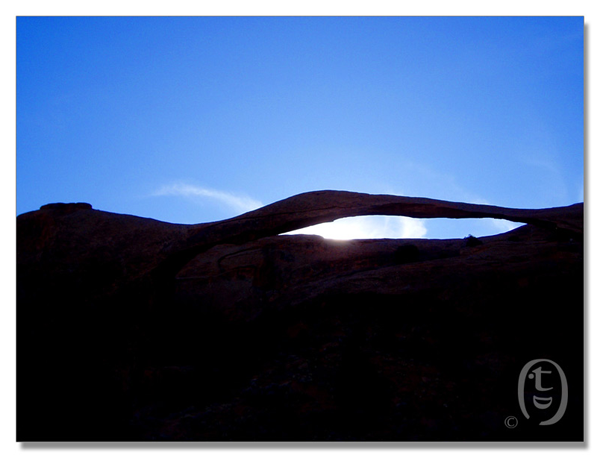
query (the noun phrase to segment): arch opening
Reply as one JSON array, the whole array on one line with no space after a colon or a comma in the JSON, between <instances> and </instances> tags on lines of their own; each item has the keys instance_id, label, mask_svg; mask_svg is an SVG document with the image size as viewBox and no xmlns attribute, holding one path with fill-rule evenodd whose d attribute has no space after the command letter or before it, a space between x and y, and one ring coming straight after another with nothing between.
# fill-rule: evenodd
<instances>
[{"instance_id":1,"label":"arch opening","mask_svg":"<svg viewBox=\"0 0 600 458\"><path fill-rule=\"evenodd\" d=\"M496 235L508 232L524 225L507 220L490 218L468 218L462 219L440 218L423 219L398 216L358 216L356 217L341 218L333 222L320 224L288 232L281 235L294 235L298 234L317 235L333 240L374 239L394 238L415 239L450 239L463 238L471 235L478 237Z\"/></svg>"}]
</instances>

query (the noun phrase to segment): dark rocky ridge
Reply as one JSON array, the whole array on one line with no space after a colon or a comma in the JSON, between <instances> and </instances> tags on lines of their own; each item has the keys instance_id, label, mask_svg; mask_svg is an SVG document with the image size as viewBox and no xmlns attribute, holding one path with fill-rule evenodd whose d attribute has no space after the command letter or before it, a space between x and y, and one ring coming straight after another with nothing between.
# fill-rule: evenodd
<instances>
[{"instance_id":1,"label":"dark rocky ridge","mask_svg":"<svg viewBox=\"0 0 600 458\"><path fill-rule=\"evenodd\" d=\"M537 211L390 196L324 191L302 194L225 221L196 225L180 225L93 210L89 204L51 204L17 218L18 440L582 440L583 426L583 204ZM315 236L280 236L276 234L342 217L370 214L458 218L495 217L528 224L511 232L476 240L365 240L334 243ZM505 416L519 414L515 382L523 365L536 357L556 360L569 376L569 407L563 420L552 429L534 428L524 420L515 430L504 427Z\"/></svg>"}]
</instances>

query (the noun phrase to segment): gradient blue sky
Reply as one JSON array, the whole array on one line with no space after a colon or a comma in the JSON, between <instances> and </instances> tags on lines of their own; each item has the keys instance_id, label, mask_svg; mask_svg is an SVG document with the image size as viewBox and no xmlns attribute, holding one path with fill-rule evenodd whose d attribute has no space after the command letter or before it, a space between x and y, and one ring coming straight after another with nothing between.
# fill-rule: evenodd
<instances>
[{"instance_id":1,"label":"gradient blue sky","mask_svg":"<svg viewBox=\"0 0 600 458\"><path fill-rule=\"evenodd\" d=\"M88 202L98 209L181 223L205 222L226 218L304 191L331 189L425 197L526 208L569 205L583 200L583 17L394 18L390 17L304 18L129 18L19 17L17 21L17 215L51 202ZM344 229L330 228L326 235L459 237L497 233L511 226L491 221L420 221L392 218L373 218L347 221Z\"/></svg>"}]
</instances>

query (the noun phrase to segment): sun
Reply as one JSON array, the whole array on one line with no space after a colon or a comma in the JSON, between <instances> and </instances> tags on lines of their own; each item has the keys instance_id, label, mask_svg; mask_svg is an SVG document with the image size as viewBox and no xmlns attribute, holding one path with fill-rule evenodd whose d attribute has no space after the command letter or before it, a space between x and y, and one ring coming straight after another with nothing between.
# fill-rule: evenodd
<instances>
[{"instance_id":1,"label":"sun","mask_svg":"<svg viewBox=\"0 0 600 458\"><path fill-rule=\"evenodd\" d=\"M363 226L358 222L353 222L348 219L341 219L333 222L320 224L295 231L292 233L318 235L331 240L348 240L366 238L370 238L369 235Z\"/></svg>"},{"instance_id":2,"label":"sun","mask_svg":"<svg viewBox=\"0 0 600 458\"><path fill-rule=\"evenodd\" d=\"M425 227L421 221L415 219L399 217L381 216L364 216L360 217L343 218L330 223L324 223L290 232L287 234L307 234L318 235L331 240L375 239L376 238L421 238L425 236L426 231Z\"/></svg>"}]
</instances>

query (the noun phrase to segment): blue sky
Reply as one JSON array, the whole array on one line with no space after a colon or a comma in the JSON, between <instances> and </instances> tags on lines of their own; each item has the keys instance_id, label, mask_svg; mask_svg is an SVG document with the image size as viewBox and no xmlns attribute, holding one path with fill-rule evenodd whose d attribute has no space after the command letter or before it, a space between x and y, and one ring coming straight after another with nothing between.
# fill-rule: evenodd
<instances>
[{"instance_id":1,"label":"blue sky","mask_svg":"<svg viewBox=\"0 0 600 458\"><path fill-rule=\"evenodd\" d=\"M220 220L307 190L333 189L425 197L524 208L535 208L568 205L583 200L583 17L478 17L213 18L21 17L17 19L17 215L51 202L88 202L98 209L181 223L193 223ZM459 237L497 233L511 226L494 221L423 221L382 217L347 221L325 232L329 236Z\"/></svg>"}]
</instances>

